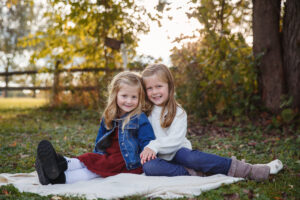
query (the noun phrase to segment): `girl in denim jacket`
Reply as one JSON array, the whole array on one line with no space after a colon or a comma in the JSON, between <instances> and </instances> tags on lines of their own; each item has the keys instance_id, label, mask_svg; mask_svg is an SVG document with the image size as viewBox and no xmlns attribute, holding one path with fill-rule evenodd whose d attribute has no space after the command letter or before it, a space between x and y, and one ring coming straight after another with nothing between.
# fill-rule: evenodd
<instances>
[{"instance_id":1,"label":"girl in denim jacket","mask_svg":"<svg viewBox=\"0 0 300 200\"><path fill-rule=\"evenodd\" d=\"M190 141L186 138L187 124L187 116L183 108L181 108L174 98L174 83L172 75L167 67L162 64L155 64L146 67L142 74L143 83L148 97L150 114L148 118L153 128L156 138L149 143L141 154L141 161L143 165L143 169L146 175L155 176L172 176L189 175L218 174L222 174L230 176L247 178L257 180L263 180L267 179L270 173L276 173L282 168L282 164L280 160L276 160L264 165L254 165L240 161L234 158L226 158L192 149Z\"/></svg>"},{"instance_id":2,"label":"girl in denim jacket","mask_svg":"<svg viewBox=\"0 0 300 200\"><path fill-rule=\"evenodd\" d=\"M153 130L147 116L142 111L142 106L145 99L145 96L140 76L133 72L122 72L114 77L109 87L109 94L108 103L104 111L100 127L96 139L93 153L86 153L76 158L70 158L57 154L51 143L46 140L42 140L39 144L37 150L37 155L35 165L39 180L41 184L46 185L50 183L54 184L71 183L79 181L92 179L98 177L105 177L115 175L121 173L133 173L138 174L142 173L142 169L139 155L147 144L155 138Z\"/></svg>"}]
</instances>

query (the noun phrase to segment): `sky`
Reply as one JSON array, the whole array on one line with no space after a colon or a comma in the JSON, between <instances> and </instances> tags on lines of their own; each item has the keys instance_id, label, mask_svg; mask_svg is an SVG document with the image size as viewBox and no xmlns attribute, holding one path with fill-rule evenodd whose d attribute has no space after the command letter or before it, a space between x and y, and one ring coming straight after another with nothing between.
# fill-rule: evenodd
<instances>
[{"instance_id":1,"label":"sky","mask_svg":"<svg viewBox=\"0 0 300 200\"><path fill-rule=\"evenodd\" d=\"M183 44L173 43L174 39L182 34L186 36L192 36L193 34L200 35L197 31L201 26L197 19L188 19L185 13L189 10L188 0L168 0L168 2L172 4L172 8L174 8L169 11L163 13L166 15L161 22L162 26L160 28L156 22L150 22L150 31L148 34L139 36L140 40L138 43L139 46L136 50L138 53L153 56L151 57L157 58L161 57L166 65L171 63L169 57L171 53L171 50L174 46L179 47ZM142 3L149 12L154 12L154 9L158 2L158 1L143 0L138 2ZM172 20L169 20L167 16L172 16ZM188 42L191 41L187 39L182 42ZM181 9L175 9L179 7Z\"/></svg>"}]
</instances>

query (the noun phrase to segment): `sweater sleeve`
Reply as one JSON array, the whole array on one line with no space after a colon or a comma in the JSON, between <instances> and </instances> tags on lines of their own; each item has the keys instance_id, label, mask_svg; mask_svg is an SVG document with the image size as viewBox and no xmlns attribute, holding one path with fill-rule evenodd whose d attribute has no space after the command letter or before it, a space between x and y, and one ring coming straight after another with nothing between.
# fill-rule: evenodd
<instances>
[{"instance_id":1,"label":"sweater sleeve","mask_svg":"<svg viewBox=\"0 0 300 200\"><path fill-rule=\"evenodd\" d=\"M187 123L187 117L186 113L182 110L181 109L178 115L177 113L172 123L169 128L165 129L162 129L167 132L167 136L158 137L154 140L151 141L147 146L147 147L160 154L171 154L175 152L181 148L186 139ZM160 135L155 132L155 136Z\"/></svg>"}]
</instances>

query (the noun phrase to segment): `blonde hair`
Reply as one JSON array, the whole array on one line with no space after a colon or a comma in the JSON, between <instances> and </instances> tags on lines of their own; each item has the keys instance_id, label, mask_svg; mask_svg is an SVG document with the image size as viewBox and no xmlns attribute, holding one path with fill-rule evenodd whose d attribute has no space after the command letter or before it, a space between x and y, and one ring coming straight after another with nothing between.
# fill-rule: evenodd
<instances>
[{"instance_id":1,"label":"blonde hair","mask_svg":"<svg viewBox=\"0 0 300 200\"><path fill-rule=\"evenodd\" d=\"M161 113L160 120L161 127L166 128L170 126L174 119L176 115L176 112L177 106L180 106L176 100L174 95L175 93L174 79L168 67L163 64L151 64L153 65L149 65L143 70L142 75L143 83L144 85L144 79L151 76L155 75L162 81L168 84L168 87L169 93L167 102L164 105ZM148 96L146 100L145 112L148 114L152 111L154 104L149 101ZM164 114L167 109L167 113L165 116Z\"/></svg>"},{"instance_id":2,"label":"blonde hair","mask_svg":"<svg viewBox=\"0 0 300 200\"><path fill-rule=\"evenodd\" d=\"M117 95L120 89L123 84L130 86L135 86L139 88L138 102L138 106L127 115L125 119L123 119L123 123L122 128L124 130L125 125L129 122L131 117L142 112L142 105L144 104L145 100L145 94L143 88L142 81L140 75L135 72L125 71L117 74L112 80L108 88L109 95L107 105L104 111L103 116L103 117L105 121L106 128L109 129L113 128L113 120L119 117L120 111L120 110L117 104Z\"/></svg>"}]
</instances>

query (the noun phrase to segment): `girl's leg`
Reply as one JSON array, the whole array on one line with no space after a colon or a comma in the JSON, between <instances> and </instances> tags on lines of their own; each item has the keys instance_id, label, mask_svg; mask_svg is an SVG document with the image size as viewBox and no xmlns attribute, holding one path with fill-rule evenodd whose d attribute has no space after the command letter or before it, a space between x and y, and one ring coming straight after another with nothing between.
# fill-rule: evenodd
<instances>
[{"instance_id":1,"label":"girl's leg","mask_svg":"<svg viewBox=\"0 0 300 200\"><path fill-rule=\"evenodd\" d=\"M247 178L259 181L268 179L269 173L276 173L281 170L283 165L280 160L276 160L271 162L267 164L257 164L253 165L242 161L240 161L235 158L230 159L211 154L206 153L195 150L190 150L185 148L181 148L176 154L173 160L177 163L189 168L206 173L218 174L224 174L229 176Z\"/></svg>"},{"instance_id":2,"label":"girl's leg","mask_svg":"<svg viewBox=\"0 0 300 200\"><path fill-rule=\"evenodd\" d=\"M79 159L75 158L71 158L64 156L65 160L66 158L67 164L67 170L70 171L78 169L85 168L85 166Z\"/></svg>"},{"instance_id":3,"label":"girl's leg","mask_svg":"<svg viewBox=\"0 0 300 200\"><path fill-rule=\"evenodd\" d=\"M86 168L80 168L82 169L78 169L70 171L69 170L64 172L65 176L65 183L67 184L74 183L80 181L84 181L99 177L101 177L100 176L92 172Z\"/></svg>"},{"instance_id":4,"label":"girl's leg","mask_svg":"<svg viewBox=\"0 0 300 200\"><path fill-rule=\"evenodd\" d=\"M223 174L227 175L228 172L231 165L231 159L212 154L206 153L196 150L191 150L186 148L182 148L177 151L177 152L173 160L177 163L185 167L193 169L197 171L200 171L204 173L219 174Z\"/></svg>"},{"instance_id":5,"label":"girl's leg","mask_svg":"<svg viewBox=\"0 0 300 200\"><path fill-rule=\"evenodd\" d=\"M187 170L182 166L181 165L170 162L167 161L159 158L157 158L147 162L143 165L143 169L146 175L149 176L175 176L190 175Z\"/></svg>"},{"instance_id":6,"label":"girl's leg","mask_svg":"<svg viewBox=\"0 0 300 200\"><path fill-rule=\"evenodd\" d=\"M67 168L67 164L66 159L62 156L56 153L55 149L54 148L50 142L46 140L43 140L38 144L37 153L35 164L36 172L37 170L39 180L42 185L47 185L50 181L50 179L55 180L53 179L58 179L61 175Z\"/></svg>"}]
</instances>

